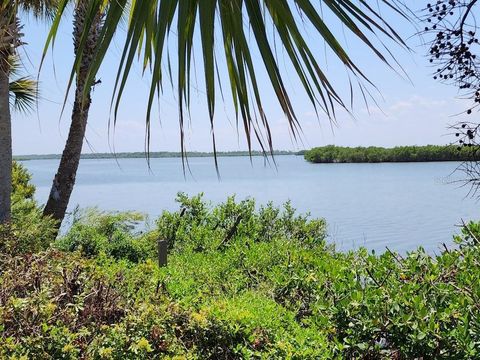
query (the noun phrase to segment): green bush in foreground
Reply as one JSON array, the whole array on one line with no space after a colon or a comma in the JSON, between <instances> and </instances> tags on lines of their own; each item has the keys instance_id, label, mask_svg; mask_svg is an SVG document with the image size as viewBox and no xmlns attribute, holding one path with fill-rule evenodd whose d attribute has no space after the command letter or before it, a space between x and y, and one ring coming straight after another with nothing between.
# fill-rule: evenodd
<instances>
[{"instance_id":1,"label":"green bush in foreground","mask_svg":"<svg viewBox=\"0 0 480 360\"><path fill-rule=\"evenodd\" d=\"M34 255L0 258L0 358L65 359L143 359L147 358L206 359L415 359L471 359L480 357L480 251L476 239L480 238L480 224L472 224L456 237L459 247L432 258L421 249L403 256L388 252L381 255L368 254L365 250L341 253L325 242L325 222L296 215L288 203L282 211L271 205L256 209L254 201L235 202L233 198L213 209L198 197L190 198L179 195L180 209L178 213L165 212L157 221L155 229L141 234L130 222L139 220L130 214L89 214L74 224L71 231L57 245L66 251L51 250ZM170 246L168 267L159 269L155 262L155 244L158 237L168 239ZM116 251L119 242L125 251Z\"/></svg>"},{"instance_id":2,"label":"green bush in foreground","mask_svg":"<svg viewBox=\"0 0 480 360\"><path fill-rule=\"evenodd\" d=\"M54 238L55 230L54 221L43 217L41 208L34 199L35 188L31 183L31 176L25 168L20 164L14 161L12 172L12 222L8 226L0 225L0 253L7 253L11 255L36 252L47 249Z\"/></svg>"},{"instance_id":3,"label":"green bush in foreground","mask_svg":"<svg viewBox=\"0 0 480 360\"><path fill-rule=\"evenodd\" d=\"M65 251L79 251L84 257L93 257L103 254L118 259L126 259L133 262L139 262L145 260L154 253L155 243L142 236L135 230L144 219L143 215L133 212L109 214L103 213L96 209L90 209L76 214L71 227L67 234L56 242L55 247Z\"/></svg>"}]
</instances>

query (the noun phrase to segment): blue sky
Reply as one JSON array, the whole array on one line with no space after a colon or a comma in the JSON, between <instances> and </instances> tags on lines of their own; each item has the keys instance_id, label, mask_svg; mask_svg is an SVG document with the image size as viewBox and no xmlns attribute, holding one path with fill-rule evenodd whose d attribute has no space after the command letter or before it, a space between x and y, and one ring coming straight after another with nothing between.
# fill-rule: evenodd
<instances>
[{"instance_id":1,"label":"blue sky","mask_svg":"<svg viewBox=\"0 0 480 360\"><path fill-rule=\"evenodd\" d=\"M293 141L286 121L269 87L262 86L264 103L271 125L275 148L294 150L330 144L353 146L381 146L439 144L449 143L453 138L449 135L448 124L465 119L464 115L453 116L464 111L467 106L464 100L459 99L455 87L436 83L432 78L425 49L418 37L412 36L415 32L414 27L393 16L391 21L407 40L412 52L396 48L393 44L394 55L412 81L403 78L385 66L353 38L334 23L331 28L340 38L351 56L378 87L379 93L374 92L379 108L372 102L367 110L358 92L354 106L353 117L341 111L337 117L337 125L333 126L322 113L317 120L312 107L306 98L287 63L282 63L287 86L303 130L301 142ZM71 107L71 98L67 103L64 114L60 119L61 110L72 59L71 18L67 17L63 23L54 49L48 55L40 77L41 97L37 111L28 115L14 114L13 129L14 154L36 154L61 153L67 136ZM88 144L83 152L109 152L115 146L116 151L143 151L145 132L145 106L149 88L148 78L142 77L140 68L136 68L130 79L122 104L115 131L108 131L109 108L113 81L120 54L122 29L100 73L102 84L95 88L87 135ZM176 96L167 83L165 94L160 97L159 109L155 114L152 129L151 151L179 151L180 147ZM190 120L186 130L188 150L211 151L210 128L202 82L201 64L197 65L198 85L192 91L193 100ZM234 113L228 97L225 104L219 99L216 114L216 134L219 151L246 150L246 143L241 133L237 132ZM26 44L22 50L26 71L37 74L48 26L24 16ZM308 39L330 79L347 101L349 97L348 83L344 70L324 48L323 44L307 26L305 30ZM256 55L259 66L259 82L265 85L267 79L261 70L260 61ZM419 7L418 1L407 0L414 11ZM200 52L195 56L200 59Z\"/></svg>"}]
</instances>

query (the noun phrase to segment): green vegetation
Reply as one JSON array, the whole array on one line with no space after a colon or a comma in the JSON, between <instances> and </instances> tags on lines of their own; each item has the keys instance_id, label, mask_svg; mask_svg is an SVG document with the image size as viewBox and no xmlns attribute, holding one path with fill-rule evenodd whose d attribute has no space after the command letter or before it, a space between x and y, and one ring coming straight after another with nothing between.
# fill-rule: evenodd
<instances>
[{"instance_id":1,"label":"green vegetation","mask_svg":"<svg viewBox=\"0 0 480 360\"><path fill-rule=\"evenodd\" d=\"M434 257L420 249L402 256L388 251L380 256L363 250L342 253L326 243L326 222L298 215L288 202L282 209L269 205L257 208L253 200L237 202L232 198L212 209L200 196L190 197L178 194L179 212L164 212L154 225L138 226L144 217L135 213L103 213L95 209L76 213L70 231L43 252L35 241L21 249L10 247L3 249L0 261L0 359L135 359L154 358L177 359L332 359L336 358L401 359L421 358L453 359L472 359L480 356L480 313L479 309L480 279L480 224L471 223L455 239L459 246ZM167 239L169 247L168 266L160 269L156 263L156 243L159 238ZM28 189L28 175L17 165L21 185L14 189ZM25 233L9 234L8 229L3 229L2 243L21 238ZM24 214L16 218L17 228L32 220ZM30 201L31 191L22 191L22 201Z\"/></svg>"},{"instance_id":2,"label":"green vegetation","mask_svg":"<svg viewBox=\"0 0 480 360\"><path fill-rule=\"evenodd\" d=\"M135 158L139 158L146 159L147 154L143 152L132 152L128 153L123 152L119 153L100 153L82 154L81 159L112 159ZM22 155L14 156L14 159L18 161L38 160L61 159L61 154L46 154L44 155ZM265 154L260 151L253 151L250 153L247 151L233 151L229 152L217 152L217 157L248 156L264 156ZM182 152L152 152L148 154L149 158L178 158L182 157ZM215 155L211 152L188 152L184 156L191 157L212 157ZM291 151L278 150L273 152L274 156L285 155L303 155L303 153Z\"/></svg>"},{"instance_id":3,"label":"green vegetation","mask_svg":"<svg viewBox=\"0 0 480 360\"><path fill-rule=\"evenodd\" d=\"M47 249L54 235L55 222L48 218L43 217L41 208L34 199L35 188L30 182L32 177L21 164L13 162L12 181L13 188L12 197L12 222L8 225L0 225L0 254L7 253L11 255L22 254L28 252L36 252Z\"/></svg>"},{"instance_id":4,"label":"green vegetation","mask_svg":"<svg viewBox=\"0 0 480 360\"><path fill-rule=\"evenodd\" d=\"M469 161L478 159L477 150L470 147L459 147L450 145L444 146L433 145L421 146L406 146L390 148L374 147L357 147L353 148L330 145L331 146L317 147L305 152L304 156L307 161L314 163L368 163L391 162L422 162L445 161Z\"/></svg>"}]
</instances>

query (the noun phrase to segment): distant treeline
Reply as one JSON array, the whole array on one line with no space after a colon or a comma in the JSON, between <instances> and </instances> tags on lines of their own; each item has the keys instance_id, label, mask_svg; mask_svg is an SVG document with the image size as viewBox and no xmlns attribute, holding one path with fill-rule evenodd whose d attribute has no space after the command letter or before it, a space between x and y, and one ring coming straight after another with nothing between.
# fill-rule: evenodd
<instances>
[{"instance_id":1,"label":"distant treeline","mask_svg":"<svg viewBox=\"0 0 480 360\"><path fill-rule=\"evenodd\" d=\"M131 158L141 158L145 159L148 156L143 152L135 152L127 153L124 152L120 153L100 153L82 154L82 159L111 159L116 158L120 159ZM46 155L28 155L14 156L14 160L21 161L34 160L38 160L61 159L61 154L48 154ZM151 158L177 158L183 155L179 152L152 152L147 155ZM245 156L251 155L248 151L233 151L231 152L218 152L216 156L222 157ZM188 157L212 157L214 153L208 152L189 152L185 155ZM302 153L290 151L274 151L274 155L303 155L303 151ZM262 156L265 154L260 151L252 151L251 156Z\"/></svg>"},{"instance_id":2,"label":"distant treeline","mask_svg":"<svg viewBox=\"0 0 480 360\"><path fill-rule=\"evenodd\" d=\"M391 148L373 147L356 147L354 148L329 145L324 147L317 147L305 152L304 156L307 161L314 163L368 163L391 162L424 162L447 161L463 161L480 160L477 150L470 147L459 147L451 145L441 146L436 145L418 146L404 146Z\"/></svg>"}]
</instances>

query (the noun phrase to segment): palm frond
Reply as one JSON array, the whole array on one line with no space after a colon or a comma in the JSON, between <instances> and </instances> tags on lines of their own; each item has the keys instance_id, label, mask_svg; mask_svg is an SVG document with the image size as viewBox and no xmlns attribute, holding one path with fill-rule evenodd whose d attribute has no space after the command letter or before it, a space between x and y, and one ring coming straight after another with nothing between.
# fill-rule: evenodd
<instances>
[{"instance_id":1,"label":"palm frond","mask_svg":"<svg viewBox=\"0 0 480 360\"><path fill-rule=\"evenodd\" d=\"M21 75L23 68L22 60L18 54L13 54L8 57L8 61L9 71L11 77L21 77Z\"/></svg>"},{"instance_id":2,"label":"palm frond","mask_svg":"<svg viewBox=\"0 0 480 360\"><path fill-rule=\"evenodd\" d=\"M18 2L19 8L37 18L53 18L56 12L58 0L15 0Z\"/></svg>"},{"instance_id":3,"label":"palm frond","mask_svg":"<svg viewBox=\"0 0 480 360\"><path fill-rule=\"evenodd\" d=\"M17 111L24 113L27 113L34 110L38 96L38 89L37 82L33 79L29 77L25 76L26 77L21 77L11 82L9 86L11 106Z\"/></svg>"},{"instance_id":4,"label":"palm frond","mask_svg":"<svg viewBox=\"0 0 480 360\"><path fill-rule=\"evenodd\" d=\"M301 126L284 80L285 74L276 56L276 47L282 48L314 109L323 111L330 120L334 120L336 108L348 109L341 95L314 54L314 41L323 40L334 55L360 84L362 95L364 83L370 83L367 76L332 32L332 17L362 43L369 52L361 54L375 57L391 68L395 62L388 48L384 48L384 39L397 46L408 48L402 38L381 14L379 6L392 14L409 18L400 0L319 0L116 0L109 3L95 61L88 76L88 84L93 84L100 66L111 43L119 23L127 8L129 19L126 37L120 61L112 102L115 123L122 96L136 58L141 54L144 69L151 71L151 83L146 110L147 148L149 147L151 111L154 101L162 93L164 78L164 67L168 69L167 79L172 78L172 68L168 54L173 42L168 40L171 35L176 36L177 65L176 70L176 83L178 103L181 150L185 152L184 130L185 114L190 107L190 96L193 55L197 48L202 52L206 99L213 139L213 147L216 152L214 126L217 91L223 81L218 74L218 64L225 64L231 92L231 99L238 119L242 121L245 135L250 151L255 138L264 151L273 151L273 141L267 114L262 100L273 93L288 120L292 134L296 137L301 133ZM59 22L68 4L68 0L59 0L58 11L45 48L45 52L57 36ZM258 73L263 68L267 76L271 92L265 92L265 84L259 84ZM94 17L102 4L102 0L83 0L90 2L90 16ZM82 51L81 46L71 74L70 84L72 84L76 68L81 61ZM315 36L306 37L300 25L314 29ZM323 16L324 11L329 11L329 16ZM255 57L258 51L260 58Z\"/></svg>"}]
</instances>

